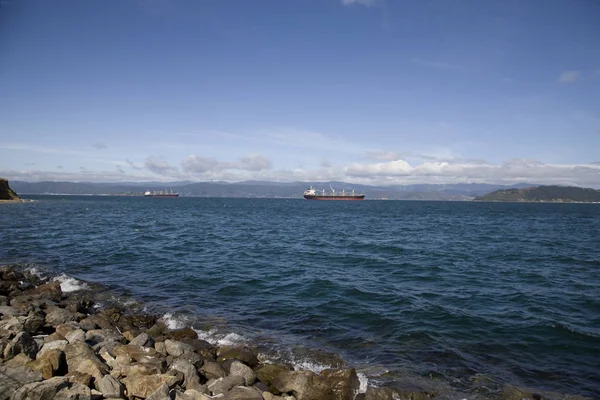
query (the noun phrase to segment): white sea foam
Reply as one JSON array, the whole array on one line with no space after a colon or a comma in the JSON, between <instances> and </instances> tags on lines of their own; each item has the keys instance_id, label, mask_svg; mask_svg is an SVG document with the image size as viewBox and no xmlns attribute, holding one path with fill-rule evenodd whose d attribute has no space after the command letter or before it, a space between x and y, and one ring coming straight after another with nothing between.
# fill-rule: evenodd
<instances>
[{"instance_id":1,"label":"white sea foam","mask_svg":"<svg viewBox=\"0 0 600 400\"><path fill-rule=\"evenodd\" d=\"M215 330L204 331L195 329L196 333L197 333L199 338L208 342L213 345L222 346L229 346L241 344L246 343L246 339L242 336L236 333L226 333L228 334L219 333Z\"/></svg>"},{"instance_id":2,"label":"white sea foam","mask_svg":"<svg viewBox=\"0 0 600 400\"><path fill-rule=\"evenodd\" d=\"M36 267L31 267L26 269L25 270L25 271L32 275L34 275L42 279L46 278L43 272L40 268Z\"/></svg>"},{"instance_id":3,"label":"white sea foam","mask_svg":"<svg viewBox=\"0 0 600 400\"><path fill-rule=\"evenodd\" d=\"M187 319L184 315L179 316L175 316L171 313L165 313L161 319L163 323L167 326L167 328L171 330L184 328L186 325Z\"/></svg>"},{"instance_id":4,"label":"white sea foam","mask_svg":"<svg viewBox=\"0 0 600 400\"><path fill-rule=\"evenodd\" d=\"M322 372L322 371L326 369L333 368L332 366L328 365L320 364L313 361L303 360L296 360L298 361L293 361L293 363L292 364L295 370L308 370L314 372L318 374Z\"/></svg>"},{"instance_id":5,"label":"white sea foam","mask_svg":"<svg viewBox=\"0 0 600 400\"><path fill-rule=\"evenodd\" d=\"M359 385L358 393L365 393L367 389L368 385L368 379L366 375L362 373L357 373L357 374L359 381L360 387Z\"/></svg>"},{"instance_id":6,"label":"white sea foam","mask_svg":"<svg viewBox=\"0 0 600 400\"><path fill-rule=\"evenodd\" d=\"M52 279L55 281L59 281L62 292L67 293L81 290L89 288L87 284L69 276L65 274L62 274Z\"/></svg>"}]
</instances>

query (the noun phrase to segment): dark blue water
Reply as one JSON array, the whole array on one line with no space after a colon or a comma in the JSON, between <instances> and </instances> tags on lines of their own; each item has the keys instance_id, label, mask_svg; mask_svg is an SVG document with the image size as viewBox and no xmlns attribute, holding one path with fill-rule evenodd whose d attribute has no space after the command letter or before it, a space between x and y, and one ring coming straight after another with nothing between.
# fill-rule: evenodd
<instances>
[{"instance_id":1,"label":"dark blue water","mask_svg":"<svg viewBox=\"0 0 600 400\"><path fill-rule=\"evenodd\" d=\"M116 292L144 302L151 310L176 313L197 328L234 332L249 341L328 350L341 355L346 361L380 380L411 374L431 377L468 391L475 377L482 374L497 383L508 382L533 388L600 397L600 205L375 201L355 202L316 202L276 199L213 199L195 198L161 199L114 197L39 197L39 202L0 205L0 262L26 262L40 265L52 271L103 284Z\"/></svg>"}]
</instances>

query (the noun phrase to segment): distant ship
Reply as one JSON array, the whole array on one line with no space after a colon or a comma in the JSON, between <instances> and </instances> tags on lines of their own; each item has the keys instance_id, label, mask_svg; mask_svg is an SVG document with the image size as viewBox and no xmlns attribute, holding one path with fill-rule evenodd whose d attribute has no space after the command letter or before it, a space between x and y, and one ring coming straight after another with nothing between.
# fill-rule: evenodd
<instances>
[{"instance_id":1,"label":"distant ship","mask_svg":"<svg viewBox=\"0 0 600 400\"><path fill-rule=\"evenodd\" d=\"M163 197L170 198L179 197L179 193L171 191L167 192L166 190L164 191L156 191L150 192L149 190L144 193L145 198L146 197Z\"/></svg>"},{"instance_id":2,"label":"distant ship","mask_svg":"<svg viewBox=\"0 0 600 400\"><path fill-rule=\"evenodd\" d=\"M304 199L311 200L364 200L366 194L356 194L354 190L348 193L343 190L340 192L336 192L332 187L330 193L326 193L324 189L319 193L318 191L311 186L309 189L304 192Z\"/></svg>"}]
</instances>

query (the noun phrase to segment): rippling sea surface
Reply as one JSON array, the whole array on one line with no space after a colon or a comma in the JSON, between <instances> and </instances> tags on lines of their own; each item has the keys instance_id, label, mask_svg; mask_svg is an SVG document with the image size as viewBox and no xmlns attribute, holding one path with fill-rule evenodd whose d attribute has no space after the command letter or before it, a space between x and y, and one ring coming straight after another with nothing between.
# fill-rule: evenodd
<instances>
[{"instance_id":1,"label":"rippling sea surface","mask_svg":"<svg viewBox=\"0 0 600 400\"><path fill-rule=\"evenodd\" d=\"M63 274L104 285L117 295L144 303L147 310L168 315L216 338L246 341L318 366L320 351L337 354L368 377L373 385L408 376L433 378L467 393L482 376L487 381L600 398L600 205L379 201L349 202L324 202L289 199L252 199L32 196L38 202L0 205L0 263L29 263L54 274Z\"/></svg>"}]
</instances>

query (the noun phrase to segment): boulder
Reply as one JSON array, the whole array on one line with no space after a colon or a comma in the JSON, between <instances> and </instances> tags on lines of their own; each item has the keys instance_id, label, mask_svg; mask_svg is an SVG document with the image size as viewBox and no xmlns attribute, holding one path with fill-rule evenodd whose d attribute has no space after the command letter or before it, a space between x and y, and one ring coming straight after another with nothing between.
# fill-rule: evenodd
<instances>
[{"instance_id":1,"label":"boulder","mask_svg":"<svg viewBox=\"0 0 600 400\"><path fill-rule=\"evenodd\" d=\"M194 389L188 389L183 393L193 400L211 400L211 397L204 393Z\"/></svg>"},{"instance_id":2,"label":"boulder","mask_svg":"<svg viewBox=\"0 0 600 400\"><path fill-rule=\"evenodd\" d=\"M55 399L57 394L61 389L68 388L69 384L68 378L64 377L56 377L39 382L27 383L15 391L10 400L40 400Z\"/></svg>"},{"instance_id":3,"label":"boulder","mask_svg":"<svg viewBox=\"0 0 600 400\"><path fill-rule=\"evenodd\" d=\"M225 396L227 400L263 400L263 396L261 392L255 388L249 387L239 386L230 390Z\"/></svg>"},{"instance_id":4,"label":"boulder","mask_svg":"<svg viewBox=\"0 0 600 400\"><path fill-rule=\"evenodd\" d=\"M198 339L183 339L182 342L189 345L193 347L195 351L205 359L212 360L216 360L216 348L208 342L204 340Z\"/></svg>"},{"instance_id":5,"label":"boulder","mask_svg":"<svg viewBox=\"0 0 600 400\"><path fill-rule=\"evenodd\" d=\"M45 344L49 342L60 340L62 340L66 342L68 345L68 343L65 338L65 337L55 332L54 332L49 335L45 337L43 341L44 343Z\"/></svg>"},{"instance_id":6,"label":"boulder","mask_svg":"<svg viewBox=\"0 0 600 400\"><path fill-rule=\"evenodd\" d=\"M147 397L146 396L146 400L171 400L171 398L169 395L169 386L165 383L162 384L162 385L157 388L154 392Z\"/></svg>"},{"instance_id":7,"label":"boulder","mask_svg":"<svg viewBox=\"0 0 600 400\"><path fill-rule=\"evenodd\" d=\"M291 393L295 396L297 400L317 400L333 398L331 391L324 378L311 371L285 371L278 374L272 383L271 388L278 393Z\"/></svg>"},{"instance_id":8,"label":"boulder","mask_svg":"<svg viewBox=\"0 0 600 400\"><path fill-rule=\"evenodd\" d=\"M16 368L26 366L30 361L31 363L32 359L24 353L20 353L14 357L4 363L4 365L10 368Z\"/></svg>"},{"instance_id":9,"label":"boulder","mask_svg":"<svg viewBox=\"0 0 600 400\"><path fill-rule=\"evenodd\" d=\"M131 358L137 361L147 360L158 355L157 351L153 348L140 346L131 344L127 345L120 344L120 345L115 346L111 353L115 356L123 355Z\"/></svg>"},{"instance_id":10,"label":"boulder","mask_svg":"<svg viewBox=\"0 0 600 400\"><path fill-rule=\"evenodd\" d=\"M65 339L70 343L72 343L76 341L84 342L86 339L86 333L81 329L76 329L66 334Z\"/></svg>"},{"instance_id":11,"label":"boulder","mask_svg":"<svg viewBox=\"0 0 600 400\"><path fill-rule=\"evenodd\" d=\"M70 387L59 390L53 400L91 400L92 396L90 388L79 383L75 383Z\"/></svg>"},{"instance_id":12,"label":"boulder","mask_svg":"<svg viewBox=\"0 0 600 400\"><path fill-rule=\"evenodd\" d=\"M239 346L235 347L225 348L220 348L217 352L218 357L216 361L223 362L230 359L234 359L238 360L251 367L256 367L259 363L257 356L253 350L245 346Z\"/></svg>"},{"instance_id":13,"label":"boulder","mask_svg":"<svg viewBox=\"0 0 600 400\"><path fill-rule=\"evenodd\" d=\"M184 328L173 330L165 333L165 337L172 340L178 341L182 341L186 339L197 339L198 335L196 331L189 327L184 327Z\"/></svg>"},{"instance_id":14,"label":"boulder","mask_svg":"<svg viewBox=\"0 0 600 400\"><path fill-rule=\"evenodd\" d=\"M113 325L110 321L103 317L97 314L93 314L79 321L79 324L81 328L87 331L91 330L102 329L113 329Z\"/></svg>"},{"instance_id":15,"label":"boulder","mask_svg":"<svg viewBox=\"0 0 600 400\"><path fill-rule=\"evenodd\" d=\"M245 385L248 386L252 385L256 380L256 375L252 369L246 365L239 361L235 360L230 366L229 371L230 374L240 376L244 378Z\"/></svg>"},{"instance_id":16,"label":"boulder","mask_svg":"<svg viewBox=\"0 0 600 400\"><path fill-rule=\"evenodd\" d=\"M113 329L100 329L98 330L90 330L86 332L85 337L85 341L92 344L112 342L125 343L125 338L117 331Z\"/></svg>"},{"instance_id":17,"label":"boulder","mask_svg":"<svg viewBox=\"0 0 600 400\"><path fill-rule=\"evenodd\" d=\"M209 361L205 361L201 368L200 367L200 372L208 379L218 379L227 376L227 373L222 367L219 363Z\"/></svg>"},{"instance_id":18,"label":"boulder","mask_svg":"<svg viewBox=\"0 0 600 400\"><path fill-rule=\"evenodd\" d=\"M49 379L54 376L65 374L67 369L66 359L64 353L58 349L53 349L46 352L28 364L33 370L40 371L44 379Z\"/></svg>"},{"instance_id":19,"label":"boulder","mask_svg":"<svg viewBox=\"0 0 600 400\"><path fill-rule=\"evenodd\" d=\"M67 322L73 321L76 319L74 314L67 310L57 307L52 307L48 309L47 308L45 320L46 324L50 325L55 327L61 324L65 324Z\"/></svg>"},{"instance_id":20,"label":"boulder","mask_svg":"<svg viewBox=\"0 0 600 400\"><path fill-rule=\"evenodd\" d=\"M72 371L74 372L70 372L67 376L69 378L69 382L82 384L83 385L89 387L91 387L93 378L91 375L77 371Z\"/></svg>"},{"instance_id":21,"label":"boulder","mask_svg":"<svg viewBox=\"0 0 600 400\"><path fill-rule=\"evenodd\" d=\"M228 392L233 388L240 385L244 385L244 380L241 376L230 375L225 377L217 379L207 384L207 390L214 396L224 394Z\"/></svg>"},{"instance_id":22,"label":"boulder","mask_svg":"<svg viewBox=\"0 0 600 400\"><path fill-rule=\"evenodd\" d=\"M124 389L122 384L118 380L113 377L109 375L105 375L100 380L95 383L98 389L102 394L106 398L113 397L118 398L123 397L124 393Z\"/></svg>"},{"instance_id":23,"label":"boulder","mask_svg":"<svg viewBox=\"0 0 600 400\"><path fill-rule=\"evenodd\" d=\"M137 397L146 398L152 394L164 384L169 388L173 387L178 383L178 378L174 376L165 374L158 374L154 375L150 375L146 376L142 375L131 375L123 379L122 380L126 387L129 397L135 396Z\"/></svg>"},{"instance_id":24,"label":"boulder","mask_svg":"<svg viewBox=\"0 0 600 400\"><path fill-rule=\"evenodd\" d=\"M65 322L67 323L60 324L55 327L55 333L59 334L64 338L66 338L67 334L75 330L80 329L80 327L78 323L74 322Z\"/></svg>"},{"instance_id":25,"label":"boulder","mask_svg":"<svg viewBox=\"0 0 600 400\"><path fill-rule=\"evenodd\" d=\"M40 330L44 326L45 322L45 314L41 312L31 311L28 315L23 322L23 329L30 334L34 334Z\"/></svg>"},{"instance_id":26,"label":"boulder","mask_svg":"<svg viewBox=\"0 0 600 400\"><path fill-rule=\"evenodd\" d=\"M27 295L34 295L42 298L51 300L55 302L60 302L62 297L62 292L59 281L54 281L44 284L40 285L32 289L27 291Z\"/></svg>"},{"instance_id":27,"label":"boulder","mask_svg":"<svg viewBox=\"0 0 600 400\"><path fill-rule=\"evenodd\" d=\"M170 370L176 370L181 372L184 376L184 388L191 389L200 385L199 381L199 377L196 369L194 365L187 361L180 359L176 359L169 367Z\"/></svg>"},{"instance_id":28,"label":"boulder","mask_svg":"<svg viewBox=\"0 0 600 400\"><path fill-rule=\"evenodd\" d=\"M289 366L278 364L262 364L255 368L254 371L259 381L270 387L275 378L279 373L294 370Z\"/></svg>"},{"instance_id":29,"label":"boulder","mask_svg":"<svg viewBox=\"0 0 600 400\"><path fill-rule=\"evenodd\" d=\"M5 338L9 334L15 334L20 332L24 330L23 324L19 318L13 316L6 319L0 320L0 331Z\"/></svg>"},{"instance_id":30,"label":"boulder","mask_svg":"<svg viewBox=\"0 0 600 400\"><path fill-rule=\"evenodd\" d=\"M165 347L168 354L173 356L178 357L187 352L194 352L194 348L187 344L177 341L166 339L165 342Z\"/></svg>"},{"instance_id":31,"label":"boulder","mask_svg":"<svg viewBox=\"0 0 600 400\"><path fill-rule=\"evenodd\" d=\"M352 400L359 389L360 383L354 368L349 369L328 369L321 372L321 376L325 377L326 383L332 393L335 400Z\"/></svg>"},{"instance_id":32,"label":"boulder","mask_svg":"<svg viewBox=\"0 0 600 400\"><path fill-rule=\"evenodd\" d=\"M169 355L168 354L166 348L165 342L155 342L154 349L155 347L156 351L165 356Z\"/></svg>"},{"instance_id":33,"label":"boulder","mask_svg":"<svg viewBox=\"0 0 600 400\"><path fill-rule=\"evenodd\" d=\"M154 339L146 333L145 332L140 334L131 340L129 344L132 345L151 347L153 347L155 343Z\"/></svg>"},{"instance_id":34,"label":"boulder","mask_svg":"<svg viewBox=\"0 0 600 400\"><path fill-rule=\"evenodd\" d=\"M63 351L68 344L69 344L68 341L64 340L53 340L55 341L46 342L39 351L37 355L38 358L48 351L56 349Z\"/></svg>"},{"instance_id":35,"label":"boulder","mask_svg":"<svg viewBox=\"0 0 600 400\"><path fill-rule=\"evenodd\" d=\"M5 281L21 281L25 279L24 274L19 271L15 270L12 266L8 265L3 265L5 266L0 267L0 280Z\"/></svg>"},{"instance_id":36,"label":"boulder","mask_svg":"<svg viewBox=\"0 0 600 400\"><path fill-rule=\"evenodd\" d=\"M30 358L34 359L38 351L38 346L36 342L33 338L28 332L22 331L15 336L6 346L4 350L4 358L8 359L13 357L20 353L24 353Z\"/></svg>"},{"instance_id":37,"label":"boulder","mask_svg":"<svg viewBox=\"0 0 600 400\"><path fill-rule=\"evenodd\" d=\"M75 342L64 347L64 351L66 358L69 372L77 371L88 374L94 377L98 382L104 375L108 373L108 367L96 356L91 348L85 342Z\"/></svg>"},{"instance_id":38,"label":"boulder","mask_svg":"<svg viewBox=\"0 0 600 400\"><path fill-rule=\"evenodd\" d=\"M24 316L28 314L25 311L17 309L14 307L5 305L1 305L3 306L0 306L0 316Z\"/></svg>"}]
</instances>

